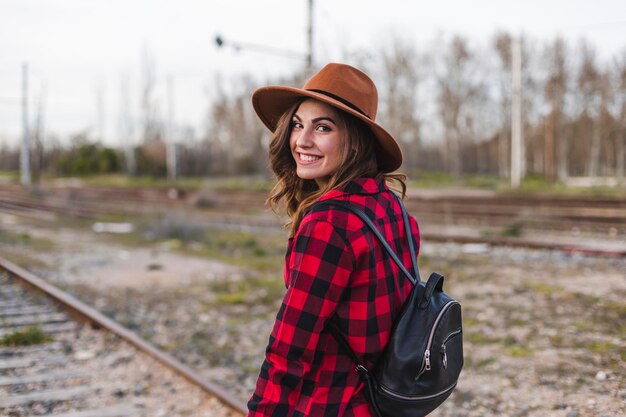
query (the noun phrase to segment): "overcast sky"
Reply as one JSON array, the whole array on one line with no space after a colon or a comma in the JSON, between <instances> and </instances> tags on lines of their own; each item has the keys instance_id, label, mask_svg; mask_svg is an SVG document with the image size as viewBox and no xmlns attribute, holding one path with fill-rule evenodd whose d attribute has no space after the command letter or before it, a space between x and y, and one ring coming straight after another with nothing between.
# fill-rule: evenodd
<instances>
[{"instance_id":1,"label":"overcast sky","mask_svg":"<svg viewBox=\"0 0 626 417\"><path fill-rule=\"evenodd\" d=\"M217 34L234 41L255 43L305 53L307 0L99 0L0 0L0 140L14 142L21 133L21 70L23 61L29 64L30 118L34 118L37 99L43 97L45 131L63 136L83 130L102 133L107 144L115 145L121 95L121 79L127 77L129 88L127 98L131 112L138 118L142 51L149 51L156 68L157 95L163 108L166 104L165 81L168 75L174 80L175 120L200 130L217 73L227 82L248 71L258 82L292 73L304 65L300 61L257 52L216 49L214 39ZM360 48L381 48L393 35L423 46L434 38L461 34L478 46L485 45L497 30L521 33L540 41L562 35L572 46L583 36L597 47L600 59L607 60L626 49L626 0L448 0L430 1L404 0L314 0L315 55L317 64L341 59L343 52ZM106 117L98 123L98 102Z\"/></svg>"}]
</instances>

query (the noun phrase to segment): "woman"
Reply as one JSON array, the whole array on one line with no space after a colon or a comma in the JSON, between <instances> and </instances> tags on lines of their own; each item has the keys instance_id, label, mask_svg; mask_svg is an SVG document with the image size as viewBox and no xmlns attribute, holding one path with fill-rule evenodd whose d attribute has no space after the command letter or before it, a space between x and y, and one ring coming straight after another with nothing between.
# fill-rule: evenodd
<instances>
[{"instance_id":1,"label":"woman","mask_svg":"<svg viewBox=\"0 0 626 417\"><path fill-rule=\"evenodd\" d=\"M330 200L346 201L364 211L375 223L408 269L417 256L410 253L399 203L388 187L387 182L399 184L404 196L404 176L391 173L401 165L402 155L397 143L375 120L378 98L375 85L366 74L348 65L330 63L312 77L302 89L278 86L260 87L252 96L253 105L260 119L274 134L270 147L270 164L278 180L269 198L272 208L284 205L290 218L291 235L285 261L285 281L287 289L272 332L254 394L248 404L249 416L374 416L363 395L361 383L350 358L338 345L327 329L331 324L346 337L351 347L367 366L374 363L387 343L393 323L413 285L398 272L397 267L361 219L347 210L331 206L315 210L315 202ZM415 220L410 218L412 232L419 243L419 233Z\"/></svg>"}]
</instances>

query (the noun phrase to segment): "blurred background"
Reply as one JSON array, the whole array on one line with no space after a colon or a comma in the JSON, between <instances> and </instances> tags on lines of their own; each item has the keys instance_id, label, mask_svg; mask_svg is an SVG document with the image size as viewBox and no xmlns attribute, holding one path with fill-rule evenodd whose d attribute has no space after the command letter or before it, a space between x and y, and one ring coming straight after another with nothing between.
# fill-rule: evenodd
<instances>
[{"instance_id":1,"label":"blurred background","mask_svg":"<svg viewBox=\"0 0 626 417\"><path fill-rule=\"evenodd\" d=\"M272 82L301 86L308 76L329 61L339 61L356 65L372 75L382 95L378 119L402 144L407 158L402 168L406 173L437 172L457 177L466 174L505 177L511 175L511 125L518 124L524 150L518 157L522 176L567 183L570 177L590 177L592 182L612 184L624 176L625 21L626 6L620 1L525 3L486 1L471 3L446 1L426 6L414 2L300 1L289 3L274 0L261 2L110 2L99 4L76 1L28 2L3 1L1 21L0 95L1 170L17 171L21 139L26 136L32 155L32 176L118 173L139 176L166 176L166 153L175 153L177 176L268 175L263 153L269 137L255 118L248 100L253 89ZM519 69L519 107L514 98L512 76ZM98 159L96 164L85 164L77 154ZM518 108L519 123L511 114Z\"/></svg>"},{"instance_id":2,"label":"blurred background","mask_svg":"<svg viewBox=\"0 0 626 417\"><path fill-rule=\"evenodd\" d=\"M626 191L624 180L626 148L626 1L442 1L429 3L399 0L149 1L3 0L0 7L0 255L78 297L173 355L244 402L251 394L284 287L281 270L286 244L285 215L272 213L264 203L273 181L266 159L270 135L255 116L249 99L255 88L270 84L302 86L308 77L328 62L344 62L365 70L377 84L380 100L377 121L398 139L404 152L402 171L408 175L407 207L420 223L422 276L435 269L446 276L446 288L464 304L466 365L459 387L437 416L617 416L626 413Z\"/></svg>"}]
</instances>

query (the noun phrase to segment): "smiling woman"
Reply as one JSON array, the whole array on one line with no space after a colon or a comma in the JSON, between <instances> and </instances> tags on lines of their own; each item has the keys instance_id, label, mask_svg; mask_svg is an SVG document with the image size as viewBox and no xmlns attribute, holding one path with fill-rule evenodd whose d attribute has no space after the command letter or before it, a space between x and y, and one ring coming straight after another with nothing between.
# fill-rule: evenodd
<instances>
[{"instance_id":1,"label":"smiling woman","mask_svg":"<svg viewBox=\"0 0 626 417\"><path fill-rule=\"evenodd\" d=\"M314 100L307 100L301 103L293 117L291 124L290 146L297 166L296 174L300 179L315 180L320 188L327 184L329 179L340 167L345 150L343 146L346 142L345 135L345 126L342 119L331 106Z\"/></svg>"},{"instance_id":2,"label":"smiling woman","mask_svg":"<svg viewBox=\"0 0 626 417\"><path fill-rule=\"evenodd\" d=\"M317 202L329 201L352 205L369 215L406 268L415 264L416 257L409 245L409 238L420 243L416 220L409 216L404 220L400 202L389 188L388 183L399 185L404 195L404 175L391 173L401 166L402 155L395 139L375 121L378 104L377 90L371 79L358 69L342 64L328 64L310 79L302 89L282 86L263 87L255 91L251 100L260 119L274 134L270 147L270 163L278 181L268 201L276 209L284 206L290 218L291 233L284 265L284 278L287 289L272 332L254 394L248 404L250 416L372 416L376 414L363 395L363 385L354 370L352 360L340 347L328 330L330 323L346 338L359 360L370 366L379 357L389 339L393 323L412 287L412 283L387 264L384 246L373 237L365 224L356 214L337 205L315 206Z\"/></svg>"}]
</instances>

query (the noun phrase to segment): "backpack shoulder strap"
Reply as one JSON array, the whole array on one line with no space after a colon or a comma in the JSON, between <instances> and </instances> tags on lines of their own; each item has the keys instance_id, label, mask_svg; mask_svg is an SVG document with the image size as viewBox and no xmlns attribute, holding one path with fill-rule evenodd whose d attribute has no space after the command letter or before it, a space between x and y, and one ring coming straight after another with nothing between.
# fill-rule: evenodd
<instances>
[{"instance_id":1,"label":"backpack shoulder strap","mask_svg":"<svg viewBox=\"0 0 626 417\"><path fill-rule=\"evenodd\" d=\"M400 270L410 281L413 285L417 285L420 280L415 254L414 237L413 237L407 213L399 197L397 197L401 207L405 229L411 254L412 263L414 275L409 272L377 228L368 216L361 210L345 201L333 200L327 200L314 204L314 210L326 206L334 206L341 207L352 212L358 216L368 227L378 239L385 249L389 254Z\"/></svg>"},{"instance_id":2,"label":"backpack shoulder strap","mask_svg":"<svg viewBox=\"0 0 626 417\"><path fill-rule=\"evenodd\" d=\"M408 215L401 198L393 192L392 193L396 198L401 208L405 230L407 237L410 250L412 263L413 267L414 276L416 277L416 281L419 282L420 278L419 270L417 264L417 254L415 250L416 243L415 241L415 237L412 232ZM419 244L416 245L419 247Z\"/></svg>"},{"instance_id":3,"label":"backpack shoulder strap","mask_svg":"<svg viewBox=\"0 0 626 417\"><path fill-rule=\"evenodd\" d=\"M397 199L402 211L403 220L410 250L414 276L410 274L378 229L367 215L361 210L345 201L333 200L327 200L313 204L311 211L329 206L341 207L357 215L368 227L374 234L392 258L404 275L416 286L420 281L416 258L414 238L406 210L399 196L392 192ZM350 346L345 337L331 320L327 324L327 328L330 333L335 339L341 348L352 360L361 379L365 382L369 371L363 365Z\"/></svg>"}]
</instances>

